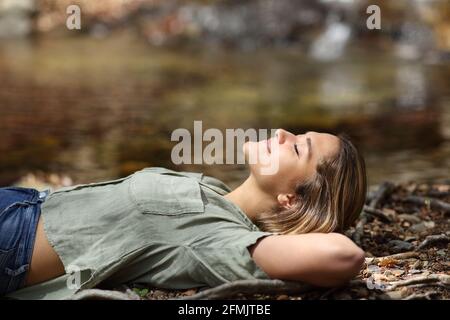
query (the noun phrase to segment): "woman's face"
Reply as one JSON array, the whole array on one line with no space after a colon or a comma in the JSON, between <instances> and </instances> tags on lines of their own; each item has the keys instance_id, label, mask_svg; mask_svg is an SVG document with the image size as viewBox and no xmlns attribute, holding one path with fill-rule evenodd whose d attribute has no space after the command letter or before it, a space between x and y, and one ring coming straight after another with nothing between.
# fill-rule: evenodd
<instances>
[{"instance_id":1,"label":"woman's face","mask_svg":"<svg viewBox=\"0 0 450 320\"><path fill-rule=\"evenodd\" d=\"M304 134L296 135L282 129L278 129L272 138L256 142L248 142L244 144L244 153L247 160L252 156L256 161L250 161L250 171L261 188L265 191L275 196L279 194L292 193L295 186L298 182L305 181L313 177L316 171L316 167L322 160L333 156L338 152L340 143L338 137L326 133L308 132Z\"/></svg>"}]
</instances>

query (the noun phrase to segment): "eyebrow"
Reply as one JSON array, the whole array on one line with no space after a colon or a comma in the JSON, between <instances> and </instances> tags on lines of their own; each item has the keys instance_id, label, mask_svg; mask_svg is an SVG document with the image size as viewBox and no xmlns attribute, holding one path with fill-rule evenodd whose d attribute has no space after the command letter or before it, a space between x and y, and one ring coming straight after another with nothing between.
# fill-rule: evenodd
<instances>
[{"instance_id":1,"label":"eyebrow","mask_svg":"<svg viewBox=\"0 0 450 320\"><path fill-rule=\"evenodd\" d=\"M312 157L311 156L312 151L311 140L308 136L306 139L308 148L308 158Z\"/></svg>"}]
</instances>

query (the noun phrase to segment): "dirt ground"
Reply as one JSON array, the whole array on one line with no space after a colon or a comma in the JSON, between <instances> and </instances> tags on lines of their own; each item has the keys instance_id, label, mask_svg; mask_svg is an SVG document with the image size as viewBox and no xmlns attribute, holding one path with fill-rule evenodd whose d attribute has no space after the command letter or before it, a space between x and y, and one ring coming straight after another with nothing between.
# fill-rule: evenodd
<instances>
[{"instance_id":1,"label":"dirt ground","mask_svg":"<svg viewBox=\"0 0 450 320\"><path fill-rule=\"evenodd\" d=\"M270 284L264 281L233 283L212 289L208 288L183 290L166 290L158 288L151 288L134 284L103 293L99 290L79 298L122 299L213 299L300 300L323 299L450 299L450 263L449 258L450 236L450 180L446 182L422 184L410 183L398 185L388 182L383 183L369 193L364 210L355 226L345 233L366 251L366 259L365 264L359 275L345 286L336 288L316 288L298 283L294 285L278 280ZM20 185L51 185L55 187L70 183L70 179L53 176L49 179L38 178L32 175L20 180Z\"/></svg>"}]
</instances>

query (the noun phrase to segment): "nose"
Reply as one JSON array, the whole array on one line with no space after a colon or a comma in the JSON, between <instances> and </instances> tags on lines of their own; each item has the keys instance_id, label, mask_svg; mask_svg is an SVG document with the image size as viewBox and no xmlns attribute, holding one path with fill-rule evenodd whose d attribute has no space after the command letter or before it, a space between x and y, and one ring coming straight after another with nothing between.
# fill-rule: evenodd
<instances>
[{"instance_id":1,"label":"nose","mask_svg":"<svg viewBox=\"0 0 450 320\"><path fill-rule=\"evenodd\" d=\"M283 144L287 139L289 135L293 135L287 131L283 129L278 129L275 131L275 135L277 139L279 144Z\"/></svg>"}]
</instances>

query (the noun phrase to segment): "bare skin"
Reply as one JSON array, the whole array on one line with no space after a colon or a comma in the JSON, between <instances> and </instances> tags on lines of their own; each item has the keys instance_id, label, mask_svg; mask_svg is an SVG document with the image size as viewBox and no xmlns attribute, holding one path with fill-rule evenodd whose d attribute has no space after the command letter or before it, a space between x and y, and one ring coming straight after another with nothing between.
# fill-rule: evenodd
<instances>
[{"instance_id":1,"label":"bare skin","mask_svg":"<svg viewBox=\"0 0 450 320\"><path fill-rule=\"evenodd\" d=\"M263 269L270 278L278 279L302 281L320 286L334 286L343 284L358 274L364 261L364 252L349 239L343 235L335 233L324 234L314 233L291 235L275 235L262 238L255 244L249 247L250 254L257 265ZM244 154L247 155L260 147L265 151L271 161L278 161L278 171L272 175L262 175L260 171L261 163L250 164L250 176L243 184L225 196L229 200L241 208L253 222L259 213L277 204L287 208L291 206L294 198L292 181L304 181L313 175L319 162L324 159L338 152L339 140L334 135L312 132L296 135L279 128L274 138L270 139L272 150L276 143L279 150L278 154L270 151L269 142L264 140L256 143L247 143L244 147Z\"/></svg>"},{"instance_id":2,"label":"bare skin","mask_svg":"<svg viewBox=\"0 0 450 320\"><path fill-rule=\"evenodd\" d=\"M334 286L346 282L358 273L364 260L364 252L354 244L351 240L340 234L323 234L281 235L268 236L260 240L249 248L252 259L272 278L303 281L321 286ZM306 179L314 172L320 159L336 152L338 145L337 137L331 135L312 132L297 136L283 130L278 130L276 138L271 140L271 144L278 143L280 149L279 158L280 164L278 173L272 176L262 176L259 172L259 164L250 166L251 175L247 181L239 187L224 197L241 208L252 221L256 214L262 210L266 210L276 203L286 207L290 206L293 198L291 182ZM30 268L26 282L26 286L32 285L52 279L65 274L65 269L59 257L49 242L45 233L42 218L38 224L35 244ZM248 153L258 145L246 145L243 153ZM258 143L266 147L268 141L263 141ZM276 156L268 151L268 155L272 158ZM249 199L248 194L255 195Z\"/></svg>"},{"instance_id":3,"label":"bare skin","mask_svg":"<svg viewBox=\"0 0 450 320\"><path fill-rule=\"evenodd\" d=\"M311 131L304 134L296 135L282 129L278 129L274 138L270 139L273 149L277 143L279 151L278 154L266 152L271 161L278 161L278 172L272 175L263 175L260 173L261 163L250 164L250 174L247 180L237 188L224 196L243 210L246 215L253 221L258 213L265 211L277 204L281 205L287 208L291 205L294 198L293 189L295 182L306 180L314 174L319 162L324 158L329 157L338 151L339 141L337 137L329 134L313 132ZM260 147L265 151L267 142L268 141L264 140L259 142L247 143L244 146L244 153L247 158L249 153L255 152L256 148ZM250 193L253 197L247 197ZM307 140L309 140L309 149L308 146Z\"/></svg>"},{"instance_id":4,"label":"bare skin","mask_svg":"<svg viewBox=\"0 0 450 320\"><path fill-rule=\"evenodd\" d=\"M25 286L30 286L36 284L55 278L64 274L65 272L64 266L59 257L49 242L44 230L42 216L38 223L36 236L30 268L27 275Z\"/></svg>"}]
</instances>

